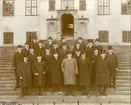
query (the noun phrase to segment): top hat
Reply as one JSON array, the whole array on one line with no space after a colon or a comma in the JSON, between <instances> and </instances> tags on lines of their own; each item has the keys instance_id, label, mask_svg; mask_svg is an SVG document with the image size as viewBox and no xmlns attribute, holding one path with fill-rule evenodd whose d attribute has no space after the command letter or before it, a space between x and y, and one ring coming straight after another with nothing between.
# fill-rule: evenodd
<instances>
[{"instance_id":1,"label":"top hat","mask_svg":"<svg viewBox=\"0 0 131 105\"><path fill-rule=\"evenodd\" d=\"M81 37L79 37L78 40L80 39L83 40L83 38Z\"/></svg>"},{"instance_id":2,"label":"top hat","mask_svg":"<svg viewBox=\"0 0 131 105\"><path fill-rule=\"evenodd\" d=\"M49 39L53 40L53 38L52 37L48 37L48 41Z\"/></svg>"}]
</instances>

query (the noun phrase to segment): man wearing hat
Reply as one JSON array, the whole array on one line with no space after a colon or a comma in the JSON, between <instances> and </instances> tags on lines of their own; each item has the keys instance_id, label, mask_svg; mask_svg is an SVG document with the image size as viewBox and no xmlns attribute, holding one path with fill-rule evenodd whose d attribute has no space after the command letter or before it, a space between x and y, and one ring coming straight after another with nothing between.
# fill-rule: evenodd
<instances>
[{"instance_id":1,"label":"man wearing hat","mask_svg":"<svg viewBox=\"0 0 131 105\"><path fill-rule=\"evenodd\" d=\"M91 62L89 58L86 58L86 52L83 51L81 54L81 56L79 60L78 61L78 66L79 70L78 68L79 78L79 84L81 88L82 92L82 95L89 95L89 90L91 79L90 81L91 70L91 66L92 66L90 62Z\"/></svg>"},{"instance_id":2,"label":"man wearing hat","mask_svg":"<svg viewBox=\"0 0 131 105\"><path fill-rule=\"evenodd\" d=\"M55 52L59 53L59 47L56 40L54 40L53 43L53 47L51 52L54 53Z\"/></svg>"},{"instance_id":3,"label":"man wearing hat","mask_svg":"<svg viewBox=\"0 0 131 105\"><path fill-rule=\"evenodd\" d=\"M19 68L18 72L20 81L20 86L22 91L21 96L22 97L28 94L29 90L29 89L32 85L32 80L31 67L30 63L28 61L28 55L24 55L23 60L19 65L19 67L17 68Z\"/></svg>"},{"instance_id":4,"label":"man wearing hat","mask_svg":"<svg viewBox=\"0 0 131 105\"><path fill-rule=\"evenodd\" d=\"M31 45L30 50L30 52L28 56L28 60L31 66L31 70L33 70L33 66L37 60L37 56L35 52L34 53L34 49ZM32 73L32 87L36 86L35 85L35 81L33 80L34 78L33 71Z\"/></svg>"},{"instance_id":5,"label":"man wearing hat","mask_svg":"<svg viewBox=\"0 0 131 105\"><path fill-rule=\"evenodd\" d=\"M110 71L108 59L106 57L106 53L104 49L101 53L101 54L96 63L97 67L96 65L96 84L98 87L98 91L97 95L101 94L102 95L108 95L106 94L107 88L108 86L109 88L110 84L110 74L111 72Z\"/></svg>"},{"instance_id":6,"label":"man wearing hat","mask_svg":"<svg viewBox=\"0 0 131 105\"><path fill-rule=\"evenodd\" d=\"M46 83L46 74L48 70L47 64L43 61L42 62L42 57L39 53L37 56L37 62L34 64L33 69L33 74L35 78L34 79L34 80L36 84L35 85L38 89L38 95L42 95L42 88L46 85L45 81Z\"/></svg>"},{"instance_id":7,"label":"man wearing hat","mask_svg":"<svg viewBox=\"0 0 131 105\"><path fill-rule=\"evenodd\" d=\"M72 53L73 51L73 55L74 55L76 50L80 50L81 52L84 51L79 42L76 42L76 43L73 48Z\"/></svg>"},{"instance_id":8,"label":"man wearing hat","mask_svg":"<svg viewBox=\"0 0 131 105\"><path fill-rule=\"evenodd\" d=\"M91 60L92 55L94 50L93 44L93 40L92 39L88 39L88 42L86 47L85 50L88 58Z\"/></svg>"},{"instance_id":9,"label":"man wearing hat","mask_svg":"<svg viewBox=\"0 0 131 105\"><path fill-rule=\"evenodd\" d=\"M61 44L60 42L59 48L62 49L63 44L67 46L68 50L69 48L69 47L66 41L66 38L64 37L61 38Z\"/></svg>"},{"instance_id":10,"label":"man wearing hat","mask_svg":"<svg viewBox=\"0 0 131 105\"><path fill-rule=\"evenodd\" d=\"M76 84L76 74L78 74L78 72L77 61L73 58L72 57L72 53L70 50L67 54L67 58L65 58L62 62L61 67L64 77L64 84L66 87L67 91L66 95L70 95L68 94L74 95L73 92L73 88Z\"/></svg>"},{"instance_id":11,"label":"man wearing hat","mask_svg":"<svg viewBox=\"0 0 131 105\"><path fill-rule=\"evenodd\" d=\"M68 48L66 44L62 44L61 47L60 49L59 47L59 54L61 59L65 59L67 55L69 49Z\"/></svg>"},{"instance_id":12,"label":"man wearing hat","mask_svg":"<svg viewBox=\"0 0 131 105\"><path fill-rule=\"evenodd\" d=\"M116 76L118 69L118 60L116 54L115 54L112 46L108 46L108 51L107 58L109 62L109 65L111 73L111 86L114 88L116 88Z\"/></svg>"},{"instance_id":13,"label":"man wearing hat","mask_svg":"<svg viewBox=\"0 0 131 105\"><path fill-rule=\"evenodd\" d=\"M44 50L43 41L41 39L38 44L38 47L36 52L38 52L36 54L38 55L39 53L42 57L44 53L45 48Z\"/></svg>"},{"instance_id":14,"label":"man wearing hat","mask_svg":"<svg viewBox=\"0 0 131 105\"><path fill-rule=\"evenodd\" d=\"M30 46L29 42L25 42L24 47L22 50L23 56L30 54L29 53L29 46Z\"/></svg>"},{"instance_id":15,"label":"man wearing hat","mask_svg":"<svg viewBox=\"0 0 131 105\"><path fill-rule=\"evenodd\" d=\"M45 45L45 49L46 47L50 48L51 52L52 51L53 45L53 38L51 37L49 37L47 43Z\"/></svg>"},{"instance_id":16,"label":"man wearing hat","mask_svg":"<svg viewBox=\"0 0 131 105\"><path fill-rule=\"evenodd\" d=\"M18 69L18 67L21 61L22 63L23 60L22 47L23 46L19 45L17 47L17 51L14 53L13 58L13 62L12 66L13 64L14 73L16 81L16 85L15 89L19 88L20 87L19 84Z\"/></svg>"},{"instance_id":17,"label":"man wearing hat","mask_svg":"<svg viewBox=\"0 0 131 105\"><path fill-rule=\"evenodd\" d=\"M52 91L55 92L53 91L60 92L61 89L60 88L62 85L63 80L61 79L63 79L62 76L61 66L62 60L61 60L59 55L58 52L54 52L53 55L51 63L51 82L54 90Z\"/></svg>"},{"instance_id":18,"label":"man wearing hat","mask_svg":"<svg viewBox=\"0 0 131 105\"><path fill-rule=\"evenodd\" d=\"M45 52L43 56L43 59L46 63L48 67L48 71L46 75L46 87L51 87L52 83L51 85L51 76L50 78L51 74L50 75L51 71L50 73L51 69L51 65L52 55L50 48L51 47L46 47L45 50Z\"/></svg>"},{"instance_id":19,"label":"man wearing hat","mask_svg":"<svg viewBox=\"0 0 131 105\"><path fill-rule=\"evenodd\" d=\"M101 54L102 50L103 52L103 47L101 46L98 38L97 37L94 44L94 48L98 49L99 54Z\"/></svg>"},{"instance_id":20,"label":"man wearing hat","mask_svg":"<svg viewBox=\"0 0 131 105\"><path fill-rule=\"evenodd\" d=\"M30 45L30 47L31 45L34 49L35 54L38 48L38 41L37 37L33 37L33 39Z\"/></svg>"},{"instance_id":21,"label":"man wearing hat","mask_svg":"<svg viewBox=\"0 0 131 105\"><path fill-rule=\"evenodd\" d=\"M80 45L80 48L83 52L85 50L86 46L84 43L83 38L81 37L79 37L77 41Z\"/></svg>"}]
</instances>

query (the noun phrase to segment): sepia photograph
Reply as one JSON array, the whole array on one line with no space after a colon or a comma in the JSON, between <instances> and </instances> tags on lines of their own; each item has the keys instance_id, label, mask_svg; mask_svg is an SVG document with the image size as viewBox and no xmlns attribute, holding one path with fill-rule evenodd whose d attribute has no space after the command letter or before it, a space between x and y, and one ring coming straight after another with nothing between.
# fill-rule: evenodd
<instances>
[{"instance_id":1,"label":"sepia photograph","mask_svg":"<svg viewBox=\"0 0 131 105\"><path fill-rule=\"evenodd\" d=\"M131 0L0 0L0 105L131 105Z\"/></svg>"}]
</instances>

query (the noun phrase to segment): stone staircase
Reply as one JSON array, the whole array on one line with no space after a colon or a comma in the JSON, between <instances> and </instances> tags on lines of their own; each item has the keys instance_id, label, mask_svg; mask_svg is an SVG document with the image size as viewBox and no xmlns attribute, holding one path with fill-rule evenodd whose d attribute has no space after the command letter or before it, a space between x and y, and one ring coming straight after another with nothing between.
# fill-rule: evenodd
<instances>
[{"instance_id":1,"label":"stone staircase","mask_svg":"<svg viewBox=\"0 0 131 105\"><path fill-rule=\"evenodd\" d=\"M131 64L130 60L131 58L130 54L131 52L129 48L129 46L115 46L117 57L118 55L119 65L119 70L117 74L116 85L117 85L117 89L111 89L113 88L108 89L108 96L103 96L97 97L93 95L89 96L91 97L81 96L74 96L76 97L70 96L65 96L56 94L52 95L51 93L47 93L46 96L37 96L33 95L31 96L27 96L21 99L19 97L20 91L19 89L16 91L13 90L15 86L15 81L13 72L12 67L12 56L16 48L14 47L1 47L0 50L0 100L6 100L4 101L11 100L9 101L14 100L20 102L26 102L24 101L31 103L37 103L35 102L41 103L45 102L44 103L43 105L47 105L46 103L50 103L49 105L64 105L64 103L70 103L65 105L88 105L105 105L109 104L114 105L130 105L131 85L130 86L131 74L131 67L130 69ZM105 50L107 47L108 46L105 46ZM79 100L79 104L78 102ZM54 102L56 103L53 103Z\"/></svg>"}]
</instances>

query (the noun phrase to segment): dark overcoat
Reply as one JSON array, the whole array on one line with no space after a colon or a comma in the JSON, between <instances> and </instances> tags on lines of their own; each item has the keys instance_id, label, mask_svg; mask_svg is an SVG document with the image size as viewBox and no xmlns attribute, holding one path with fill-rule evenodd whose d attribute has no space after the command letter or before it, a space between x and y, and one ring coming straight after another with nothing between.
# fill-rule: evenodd
<instances>
[{"instance_id":1,"label":"dark overcoat","mask_svg":"<svg viewBox=\"0 0 131 105\"><path fill-rule=\"evenodd\" d=\"M91 59L92 55L93 55L94 47L86 47L85 50L86 51L87 57Z\"/></svg>"},{"instance_id":2,"label":"dark overcoat","mask_svg":"<svg viewBox=\"0 0 131 105\"><path fill-rule=\"evenodd\" d=\"M19 65L19 78L22 77L22 79L20 79L20 86L23 87L31 87L32 85L32 77L31 70L31 66L29 62L25 63L26 62L21 62Z\"/></svg>"},{"instance_id":3,"label":"dark overcoat","mask_svg":"<svg viewBox=\"0 0 131 105\"><path fill-rule=\"evenodd\" d=\"M67 55L68 51L68 49L64 50L63 49L59 49L59 55L61 59L65 59Z\"/></svg>"},{"instance_id":4,"label":"dark overcoat","mask_svg":"<svg viewBox=\"0 0 131 105\"><path fill-rule=\"evenodd\" d=\"M28 57L29 53L29 49L23 48L22 51L23 56L27 55Z\"/></svg>"},{"instance_id":5,"label":"dark overcoat","mask_svg":"<svg viewBox=\"0 0 131 105\"><path fill-rule=\"evenodd\" d=\"M96 78L96 71L97 65L96 64L98 63L96 63L99 57L98 53L97 55L93 54L92 55L91 59L92 63L92 67L91 71L92 69L91 74L91 81L94 85Z\"/></svg>"},{"instance_id":6,"label":"dark overcoat","mask_svg":"<svg viewBox=\"0 0 131 105\"><path fill-rule=\"evenodd\" d=\"M109 86L110 84L110 72L108 59L104 58L106 59L102 59L99 57L96 63L96 84L98 85L102 85L106 86L104 85Z\"/></svg>"},{"instance_id":7,"label":"dark overcoat","mask_svg":"<svg viewBox=\"0 0 131 105\"><path fill-rule=\"evenodd\" d=\"M43 56L45 52L45 48L43 46L42 48L38 47L36 52L37 56L39 53L43 58Z\"/></svg>"},{"instance_id":8,"label":"dark overcoat","mask_svg":"<svg viewBox=\"0 0 131 105\"><path fill-rule=\"evenodd\" d=\"M68 46L67 47L68 50L70 48L68 44L66 43L60 43L59 48L62 49L62 46L64 45Z\"/></svg>"},{"instance_id":9,"label":"dark overcoat","mask_svg":"<svg viewBox=\"0 0 131 105\"><path fill-rule=\"evenodd\" d=\"M15 66L15 70L17 70L18 64L23 61L23 56L22 51L20 54L19 52L15 52L13 56L13 64L12 64L14 68Z\"/></svg>"},{"instance_id":10,"label":"dark overcoat","mask_svg":"<svg viewBox=\"0 0 131 105\"><path fill-rule=\"evenodd\" d=\"M51 80L53 84L60 84L62 81L62 76L61 63L61 59L57 58L59 59L55 59L53 56L51 63L52 67L51 65Z\"/></svg>"},{"instance_id":11,"label":"dark overcoat","mask_svg":"<svg viewBox=\"0 0 131 105\"><path fill-rule=\"evenodd\" d=\"M37 60L37 56L34 52L34 54L29 53L28 58L29 63L30 61L31 66L33 66L33 65Z\"/></svg>"},{"instance_id":12,"label":"dark overcoat","mask_svg":"<svg viewBox=\"0 0 131 105\"><path fill-rule=\"evenodd\" d=\"M36 53L37 53L38 45L38 43L36 43L32 42L30 45L30 47L33 47L35 52Z\"/></svg>"},{"instance_id":13,"label":"dark overcoat","mask_svg":"<svg viewBox=\"0 0 131 105\"><path fill-rule=\"evenodd\" d=\"M84 85L82 86L90 85L90 76L91 72L90 74L91 70L91 63L89 62L91 62L89 58L85 58L85 59L80 58L78 61L78 66L79 80L79 85Z\"/></svg>"},{"instance_id":14,"label":"dark overcoat","mask_svg":"<svg viewBox=\"0 0 131 105\"><path fill-rule=\"evenodd\" d=\"M33 68L33 73L35 76L34 80L36 84L34 85L39 86L45 86L45 78L46 80L45 76L46 72L47 72L48 68L45 62L44 61L40 62L37 61L34 65ZM38 76L35 75L35 73L38 73Z\"/></svg>"},{"instance_id":15,"label":"dark overcoat","mask_svg":"<svg viewBox=\"0 0 131 105\"><path fill-rule=\"evenodd\" d=\"M115 76L117 72L116 69L117 67L118 69L118 60L116 55L115 54L109 55L108 53L107 58L108 60L111 73L111 76Z\"/></svg>"}]
</instances>

